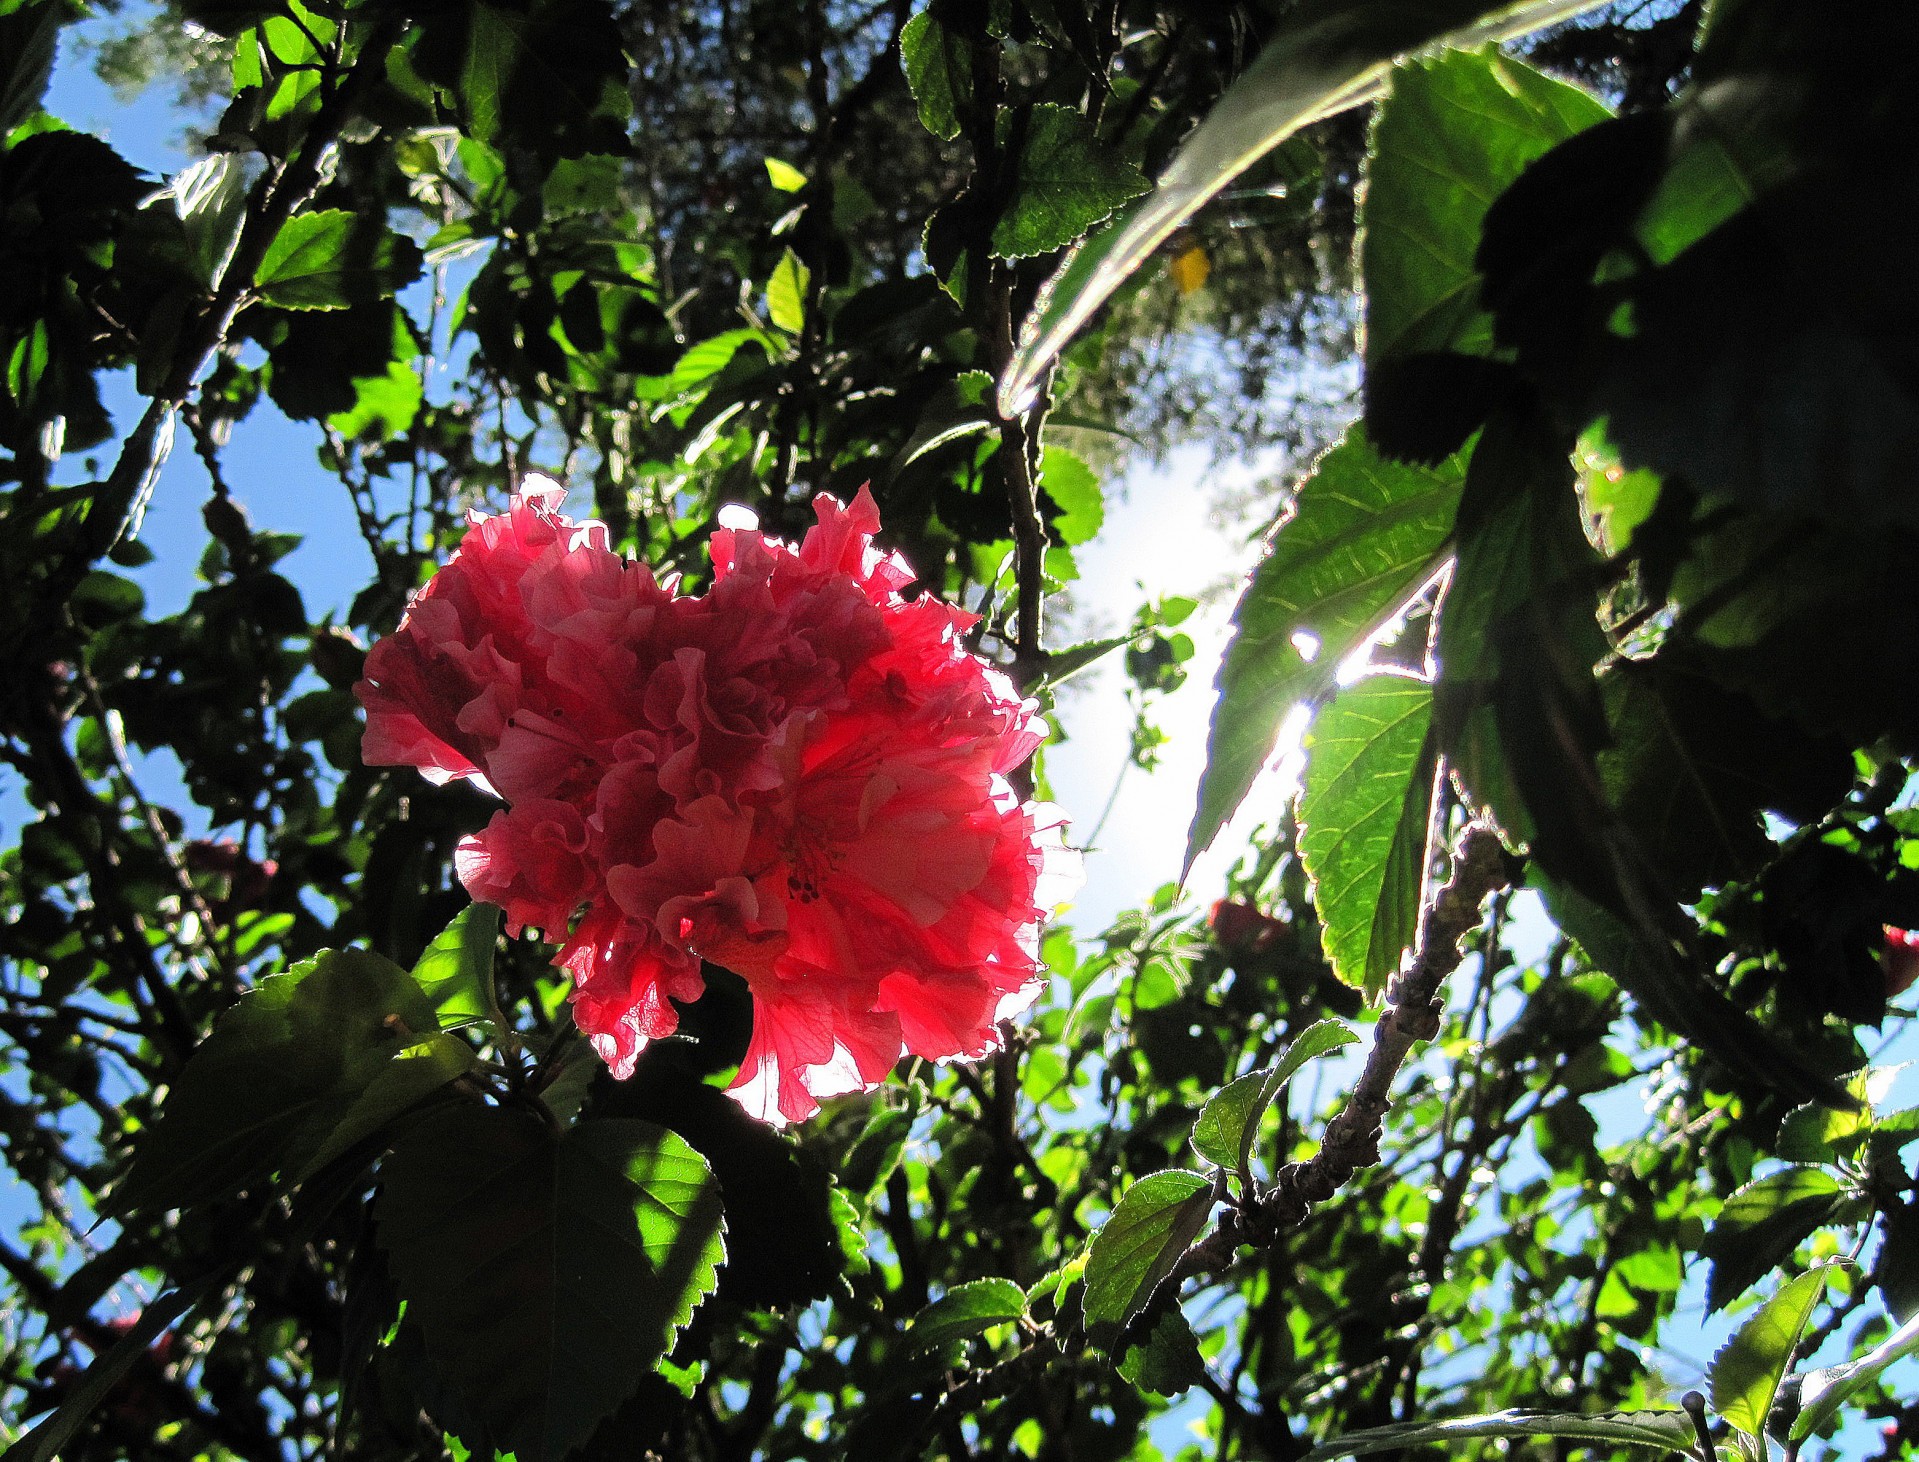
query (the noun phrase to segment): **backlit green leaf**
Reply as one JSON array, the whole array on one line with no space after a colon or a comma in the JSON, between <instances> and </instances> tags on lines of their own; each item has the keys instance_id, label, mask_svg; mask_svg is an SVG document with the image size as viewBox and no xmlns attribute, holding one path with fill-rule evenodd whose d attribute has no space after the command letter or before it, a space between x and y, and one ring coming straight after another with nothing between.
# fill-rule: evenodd
<instances>
[{"instance_id":1,"label":"backlit green leaf","mask_svg":"<svg viewBox=\"0 0 1919 1462\"><path fill-rule=\"evenodd\" d=\"M1356 1033L1336 1020L1327 1019L1314 1023L1290 1043L1275 1064L1237 1079L1207 1100L1194 1124L1190 1142L1201 1155L1218 1167L1245 1171L1261 1117L1289 1081L1307 1061L1359 1039Z\"/></svg>"},{"instance_id":2,"label":"backlit green leaf","mask_svg":"<svg viewBox=\"0 0 1919 1462\"><path fill-rule=\"evenodd\" d=\"M1767 1273L1787 1260L1798 1245L1818 1228L1841 1220L1853 1206L1839 1180L1824 1168L1795 1165L1745 1185L1728 1197L1700 1246L1713 1265L1708 1288L1708 1308L1717 1310L1743 1293Z\"/></svg>"},{"instance_id":3,"label":"backlit green leaf","mask_svg":"<svg viewBox=\"0 0 1919 1462\"><path fill-rule=\"evenodd\" d=\"M958 1284L915 1314L906 1331L906 1344L914 1350L930 1350L954 1341L973 1338L995 1325L1017 1321L1025 1310L1025 1297L1019 1286L1004 1278L989 1278Z\"/></svg>"},{"instance_id":4,"label":"backlit green leaf","mask_svg":"<svg viewBox=\"0 0 1919 1462\"><path fill-rule=\"evenodd\" d=\"M769 281L766 290L768 317L776 327L793 335L801 334L805 326L807 292L812 274L790 248L784 252Z\"/></svg>"},{"instance_id":5,"label":"backlit green leaf","mask_svg":"<svg viewBox=\"0 0 1919 1462\"><path fill-rule=\"evenodd\" d=\"M1106 1343L1150 1298L1153 1291L1197 1236L1215 1202L1212 1182L1201 1175L1183 1170L1167 1170L1144 1177L1127 1189L1108 1221L1094 1237L1089 1253L1082 1304L1088 1327L1096 1343Z\"/></svg>"},{"instance_id":6,"label":"backlit green leaf","mask_svg":"<svg viewBox=\"0 0 1919 1462\"><path fill-rule=\"evenodd\" d=\"M153 1127L144 1133L134 1164L112 1196L111 1212L160 1211L205 1202L263 1180L276 1171L297 1172L318 1151L392 1061L435 1028L434 1009L406 973L376 954L350 950L329 951L264 982L225 1014L176 1079Z\"/></svg>"},{"instance_id":7,"label":"backlit green leaf","mask_svg":"<svg viewBox=\"0 0 1919 1462\"><path fill-rule=\"evenodd\" d=\"M1715 1357L1709 1371L1712 1407L1734 1427L1754 1438L1762 1436L1779 1386L1816 1304L1823 1295L1833 1267L1825 1264L1789 1280L1747 1320Z\"/></svg>"},{"instance_id":8,"label":"backlit green leaf","mask_svg":"<svg viewBox=\"0 0 1919 1462\"><path fill-rule=\"evenodd\" d=\"M492 974L502 911L495 905L476 901L460 912L426 950L413 968L412 976L432 1004L442 1031L481 1022L503 1023L494 994Z\"/></svg>"},{"instance_id":9,"label":"backlit green leaf","mask_svg":"<svg viewBox=\"0 0 1919 1462\"><path fill-rule=\"evenodd\" d=\"M1328 959L1341 979L1377 997L1415 935L1425 866L1426 824L1432 796L1431 690L1426 681L1382 673L1343 689L1317 718L1306 739L1307 771L1300 806L1300 856L1312 881Z\"/></svg>"},{"instance_id":10,"label":"backlit green leaf","mask_svg":"<svg viewBox=\"0 0 1919 1462\"><path fill-rule=\"evenodd\" d=\"M945 25L938 15L929 10L913 16L900 33L901 61L922 122L929 132L943 140L953 140L960 131L960 116L971 104L972 76L970 50L964 38Z\"/></svg>"},{"instance_id":11,"label":"backlit green leaf","mask_svg":"<svg viewBox=\"0 0 1919 1462\"><path fill-rule=\"evenodd\" d=\"M1320 698L1332 688L1339 664L1379 625L1392 617L1438 567L1451 532L1464 471L1458 458L1431 468L1389 462L1377 456L1357 426L1323 457L1299 489L1291 514L1280 524L1234 615L1235 632L1218 673L1219 698L1215 708L1197 810L1188 836L1187 867L1209 845L1243 799L1274 746L1281 723L1293 706ZM1302 635L1310 637L1311 659L1301 652Z\"/></svg>"},{"instance_id":12,"label":"backlit green leaf","mask_svg":"<svg viewBox=\"0 0 1919 1462\"><path fill-rule=\"evenodd\" d=\"M269 247L255 276L254 291L264 302L288 309L343 309L353 303L389 295L419 274L421 253L413 241L389 232L370 233L352 212L335 209L297 215L287 221Z\"/></svg>"},{"instance_id":13,"label":"backlit green leaf","mask_svg":"<svg viewBox=\"0 0 1919 1462\"><path fill-rule=\"evenodd\" d=\"M1362 217L1361 267L1366 287L1366 363L1369 371L1391 356L1451 350L1483 353L1491 348L1492 321L1480 307L1474 257L1486 208L1529 162L1569 135L1605 119L1609 111L1588 93L1496 53L1451 51L1397 66L1376 116Z\"/></svg>"}]
</instances>

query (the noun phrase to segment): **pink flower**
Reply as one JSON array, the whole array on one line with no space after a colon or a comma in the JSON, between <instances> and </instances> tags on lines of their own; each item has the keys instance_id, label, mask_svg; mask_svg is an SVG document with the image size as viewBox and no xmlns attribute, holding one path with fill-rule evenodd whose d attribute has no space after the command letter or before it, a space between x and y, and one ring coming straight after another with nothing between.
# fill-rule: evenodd
<instances>
[{"instance_id":1,"label":"pink flower","mask_svg":"<svg viewBox=\"0 0 1919 1462\"><path fill-rule=\"evenodd\" d=\"M398 631L372 649L358 693L369 714L363 753L369 763L414 765L434 781L467 776L508 804L458 850L457 871L473 897L500 904L513 931L531 925L561 946L555 961L574 975L574 1016L618 1076L629 1074L642 1047L677 1028L675 1005L702 993L701 959L736 970L753 991L755 1029L732 1094L773 1123L812 1115L821 1097L877 1085L903 1055L976 1058L998 1045L997 1022L1027 1005L1039 989L1038 928L1070 870L1055 811L1020 801L1006 779L1038 746L1034 704L963 644L974 618L928 598L902 598L913 577L902 559L873 547L879 513L865 488L849 507L824 494L815 501L819 521L797 550L757 531L722 528L712 538L713 586L702 596L683 595L612 552L599 524L574 525L557 512L560 488L525 490L504 516L474 516L462 548L416 597Z\"/></svg>"}]
</instances>

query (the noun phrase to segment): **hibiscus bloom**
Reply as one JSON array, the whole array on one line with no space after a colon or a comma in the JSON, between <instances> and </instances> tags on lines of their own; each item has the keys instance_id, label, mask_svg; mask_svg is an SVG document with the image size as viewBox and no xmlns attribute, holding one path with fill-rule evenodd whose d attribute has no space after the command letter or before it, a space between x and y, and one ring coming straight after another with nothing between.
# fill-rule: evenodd
<instances>
[{"instance_id":1,"label":"hibiscus bloom","mask_svg":"<svg viewBox=\"0 0 1919 1462\"><path fill-rule=\"evenodd\" d=\"M475 515L461 549L415 598L397 632L372 648L358 693L367 710L366 761L416 767L434 781L468 777L507 805L457 852L457 871L473 897L500 904L512 929L533 927L561 946L555 961L574 975L574 1016L618 1077L629 1075L641 1048L677 1028L676 1002L699 997L702 959L737 971L753 991L754 1031L732 1092L753 1113L776 1123L812 1115L820 1097L878 1085L902 1055L976 1059L998 1044L997 1022L1027 1005L1039 988L1038 926L1071 872L1056 811L1020 800L1007 778L1039 745L1034 704L963 644L974 618L926 597L905 600L911 569L873 545L879 513L865 488L849 507L821 494L815 526L796 550L755 530L723 528L713 535L713 587L689 596L611 551L602 526L561 517L557 484L523 490L503 516Z\"/></svg>"}]
</instances>

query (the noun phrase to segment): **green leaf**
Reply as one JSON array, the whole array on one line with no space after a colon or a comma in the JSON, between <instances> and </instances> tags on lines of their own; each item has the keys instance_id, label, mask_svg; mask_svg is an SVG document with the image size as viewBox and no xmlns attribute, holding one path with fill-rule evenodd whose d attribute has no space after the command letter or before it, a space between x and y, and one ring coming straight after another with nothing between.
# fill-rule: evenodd
<instances>
[{"instance_id":1,"label":"green leaf","mask_svg":"<svg viewBox=\"0 0 1919 1462\"><path fill-rule=\"evenodd\" d=\"M420 374L407 361L395 359L379 375L353 378L352 385L357 397L353 406L327 418L328 426L348 442L384 443L405 435L411 427L425 398Z\"/></svg>"},{"instance_id":2,"label":"green leaf","mask_svg":"<svg viewBox=\"0 0 1919 1462\"><path fill-rule=\"evenodd\" d=\"M1251 1150L1262 1115L1306 1061L1358 1040L1358 1034L1337 1020L1325 1019L1312 1024L1288 1045L1274 1065L1236 1079L1207 1100L1193 1126L1190 1142L1202 1157L1220 1167L1247 1173Z\"/></svg>"},{"instance_id":3,"label":"green leaf","mask_svg":"<svg viewBox=\"0 0 1919 1462\"><path fill-rule=\"evenodd\" d=\"M1465 48L1548 25L1598 5L1604 0L1529 0L1525 3L1489 4L1482 0L1437 0L1414 6L1387 0L1310 0L1289 10L1260 55L1225 94L1163 172L1152 194L1077 251L1046 286L1022 329L1019 347L999 386L1001 414L1012 417L1069 339L1178 226L1246 169L1302 127L1380 96L1393 58L1443 40Z\"/></svg>"},{"instance_id":4,"label":"green leaf","mask_svg":"<svg viewBox=\"0 0 1919 1462\"><path fill-rule=\"evenodd\" d=\"M1478 303L1479 277L1473 261L1486 208L1530 162L1570 135L1607 118L1608 110L1588 93L1496 53L1451 51L1397 66L1374 122L1361 222L1360 257L1365 286L1367 370L1394 356L1443 351L1489 352L1493 321Z\"/></svg>"},{"instance_id":5,"label":"green leaf","mask_svg":"<svg viewBox=\"0 0 1919 1462\"><path fill-rule=\"evenodd\" d=\"M959 136L961 113L970 108L972 97L972 72L970 48L965 37L948 28L932 10L912 16L900 33L901 62L923 126L936 137L947 141Z\"/></svg>"},{"instance_id":6,"label":"green leaf","mask_svg":"<svg viewBox=\"0 0 1919 1462\"><path fill-rule=\"evenodd\" d=\"M1377 997L1416 934L1423 879L1434 764L1431 687L1422 679L1379 673L1341 691L1317 718L1305 741L1308 759L1300 807L1300 858L1311 878L1329 962L1339 978Z\"/></svg>"},{"instance_id":7,"label":"green leaf","mask_svg":"<svg viewBox=\"0 0 1919 1462\"><path fill-rule=\"evenodd\" d=\"M916 1114L907 1108L882 1105L876 1107L836 1173L836 1181L850 1193L863 1201L889 1178L898 1166Z\"/></svg>"},{"instance_id":8,"label":"green leaf","mask_svg":"<svg viewBox=\"0 0 1919 1462\"><path fill-rule=\"evenodd\" d=\"M263 1180L276 1171L296 1172L319 1150L389 1064L435 1028L434 1009L406 973L376 954L331 950L268 980L229 1010L193 1054L173 1085L153 1127L143 1135L133 1166L111 1196L108 1212L160 1211L203 1203Z\"/></svg>"},{"instance_id":9,"label":"green leaf","mask_svg":"<svg viewBox=\"0 0 1919 1462\"><path fill-rule=\"evenodd\" d=\"M798 192L806 187L808 180L805 174L792 165L778 158L769 157L763 160L769 179L774 188L783 192Z\"/></svg>"},{"instance_id":10,"label":"green leaf","mask_svg":"<svg viewBox=\"0 0 1919 1462\"><path fill-rule=\"evenodd\" d=\"M811 276L810 271L788 247L776 266L766 288L768 315L774 326L792 335L799 335L804 329L806 313L806 298Z\"/></svg>"},{"instance_id":11,"label":"green leaf","mask_svg":"<svg viewBox=\"0 0 1919 1462\"><path fill-rule=\"evenodd\" d=\"M263 302L287 309L343 309L356 302L389 295L419 274L421 254L412 241L385 230L373 235L353 212L335 209L293 216L285 223L269 247L255 275L254 291Z\"/></svg>"},{"instance_id":12,"label":"green leaf","mask_svg":"<svg viewBox=\"0 0 1919 1462\"><path fill-rule=\"evenodd\" d=\"M1316 464L1258 567L1234 615L1235 633L1222 662L1199 804L1187 839L1186 868L1208 846L1245 796L1271 752L1282 721L1294 705L1318 699L1331 689L1340 663L1380 625L1390 619L1437 568L1452 529L1465 469L1457 457L1432 469L1382 460L1356 426ZM1317 653L1308 661L1294 639L1303 632L1317 640Z\"/></svg>"},{"instance_id":13,"label":"green leaf","mask_svg":"<svg viewBox=\"0 0 1919 1462\"><path fill-rule=\"evenodd\" d=\"M1102 144L1080 112L1053 104L1035 105L1028 117L1013 184L992 234L992 250L998 257L1016 259L1047 253L1065 246L1112 213L1121 204L1149 190L1144 174Z\"/></svg>"},{"instance_id":14,"label":"green leaf","mask_svg":"<svg viewBox=\"0 0 1919 1462\"><path fill-rule=\"evenodd\" d=\"M1181 1310L1176 1306L1168 1309L1156 1319L1149 1334L1142 1342L1128 1347L1117 1368L1123 1378L1144 1389L1166 1396L1177 1395L1204 1381L1206 1373L1197 1338Z\"/></svg>"},{"instance_id":15,"label":"green leaf","mask_svg":"<svg viewBox=\"0 0 1919 1462\"><path fill-rule=\"evenodd\" d=\"M436 1012L438 1029L449 1031L480 1022L503 1027L505 1021L498 1007L493 984L493 968L502 915L498 906L476 901L461 911L429 946L412 969L412 976Z\"/></svg>"},{"instance_id":16,"label":"green leaf","mask_svg":"<svg viewBox=\"0 0 1919 1462\"><path fill-rule=\"evenodd\" d=\"M1768 1272L1787 1261L1797 1246L1818 1228L1844 1221L1855 1205L1838 1179L1823 1168L1793 1166L1768 1175L1735 1191L1726 1200L1701 1245L1701 1252L1713 1262L1708 1289L1708 1310L1718 1310L1744 1292Z\"/></svg>"},{"instance_id":17,"label":"green leaf","mask_svg":"<svg viewBox=\"0 0 1919 1462\"><path fill-rule=\"evenodd\" d=\"M687 394L724 370L742 346L751 343L766 349L768 338L762 330L741 328L727 331L694 344L684 352L668 377L667 392L669 399Z\"/></svg>"},{"instance_id":18,"label":"green leaf","mask_svg":"<svg viewBox=\"0 0 1919 1462\"><path fill-rule=\"evenodd\" d=\"M1025 1294L1010 1280L994 1277L954 1285L941 1297L921 1309L909 1323L904 1340L912 1351L927 1351L954 1341L971 1339L995 1325L1016 1321L1025 1313Z\"/></svg>"},{"instance_id":19,"label":"green leaf","mask_svg":"<svg viewBox=\"0 0 1919 1462\"><path fill-rule=\"evenodd\" d=\"M1688 1414L1677 1411L1646 1411L1592 1414L1514 1409L1495 1413L1430 1422L1401 1423L1359 1431L1318 1445L1307 1455L1306 1462L1327 1462L1333 1458L1399 1451L1416 1446L1485 1438L1556 1437L1570 1440L1650 1447L1668 1452L1692 1455L1696 1444L1696 1431Z\"/></svg>"},{"instance_id":20,"label":"green leaf","mask_svg":"<svg viewBox=\"0 0 1919 1462\"><path fill-rule=\"evenodd\" d=\"M1039 487L1060 511L1050 524L1052 530L1066 546L1075 546L1094 539L1104 522L1104 506L1098 476L1077 454L1061 447L1047 446L1042 451Z\"/></svg>"},{"instance_id":21,"label":"green leaf","mask_svg":"<svg viewBox=\"0 0 1919 1462\"><path fill-rule=\"evenodd\" d=\"M1834 1266L1822 1265L1788 1281L1742 1325L1715 1357L1708 1373L1712 1406L1731 1425L1754 1439L1762 1437L1781 1381L1813 1311L1825 1291Z\"/></svg>"},{"instance_id":22,"label":"green leaf","mask_svg":"<svg viewBox=\"0 0 1919 1462\"><path fill-rule=\"evenodd\" d=\"M1879 1377L1893 1363L1919 1352L1919 1317L1915 1317L1862 1357L1843 1364L1814 1370L1803 1376L1799 1390L1800 1409L1791 1426L1787 1440L1797 1444L1828 1423L1850 1396Z\"/></svg>"},{"instance_id":23,"label":"green leaf","mask_svg":"<svg viewBox=\"0 0 1919 1462\"><path fill-rule=\"evenodd\" d=\"M1182 1170L1167 1170L1144 1177L1128 1188L1105 1225L1096 1234L1090 1247L1082 1305L1090 1336L1105 1345L1150 1298L1154 1290L1198 1235L1215 1203L1214 1184L1202 1175Z\"/></svg>"},{"instance_id":24,"label":"green leaf","mask_svg":"<svg viewBox=\"0 0 1919 1462\"><path fill-rule=\"evenodd\" d=\"M409 1133L387 1160L374 1215L410 1324L418 1324L429 1365L465 1411L484 1421L490 1443L526 1462L555 1462L587 1439L664 1356L701 1298L713 1290L724 1251L718 1190L704 1161L678 1137L646 1121L606 1120L581 1123L560 1136L527 1110L472 1105L440 1113Z\"/></svg>"}]
</instances>

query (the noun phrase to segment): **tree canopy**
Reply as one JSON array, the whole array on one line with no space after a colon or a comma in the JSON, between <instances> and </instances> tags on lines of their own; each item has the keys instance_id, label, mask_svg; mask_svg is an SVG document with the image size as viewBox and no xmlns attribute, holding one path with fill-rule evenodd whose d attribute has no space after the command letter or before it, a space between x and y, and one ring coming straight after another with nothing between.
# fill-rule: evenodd
<instances>
[{"instance_id":1,"label":"tree canopy","mask_svg":"<svg viewBox=\"0 0 1919 1462\"><path fill-rule=\"evenodd\" d=\"M1917 13L1898 3L1282 0L180 0L142 11L0 0L0 806L0 1133L8 1172L0 1365L3 1458L1052 1459L1909 1455L1919 1447L1919 1106L1898 1082L1919 968L1919 485ZM1153 707L1193 665L1190 598L1145 601L1119 632L1076 640L1067 604L1121 475L1196 440L1218 458L1278 446L1291 466L1254 510L1271 531L1233 612L1185 863L1215 844L1302 721L1305 775L1214 887L1170 885L1101 929L1051 907L1048 781L1076 744L1031 745L1089 665L1119 664L1140 768L1164 745ZM372 570L316 615L288 573L283 488L232 451L236 426L292 421ZM158 177L47 108L82 45L125 92L171 88L190 159ZM190 454L207 485L195 592L177 613L149 609L144 512ZM1204 506L1161 474L1146 510L1168 524ZM758 1071L793 1080L743 1107Z\"/></svg>"}]
</instances>

